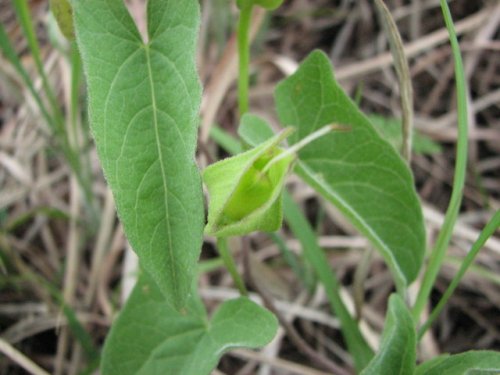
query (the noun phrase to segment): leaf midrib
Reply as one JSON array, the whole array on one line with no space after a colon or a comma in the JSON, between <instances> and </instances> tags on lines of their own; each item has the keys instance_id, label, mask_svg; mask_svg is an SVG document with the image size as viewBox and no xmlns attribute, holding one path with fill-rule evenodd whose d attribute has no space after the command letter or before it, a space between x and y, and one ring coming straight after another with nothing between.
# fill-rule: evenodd
<instances>
[{"instance_id":1,"label":"leaf midrib","mask_svg":"<svg viewBox=\"0 0 500 375\"><path fill-rule=\"evenodd\" d=\"M164 202L166 226L166 230L168 238L168 250L171 261L169 262L171 274L171 278L173 281L174 297L176 301L178 297L177 277L173 259L174 259L173 248L169 216L168 193L168 189L164 163L160 140L158 119L157 114L157 107L154 83L151 62L151 56L149 44L144 44L144 50L147 62L148 76L151 91L151 95L153 115L153 125L155 132L155 141L157 149L163 185L164 197Z\"/></svg>"}]
</instances>

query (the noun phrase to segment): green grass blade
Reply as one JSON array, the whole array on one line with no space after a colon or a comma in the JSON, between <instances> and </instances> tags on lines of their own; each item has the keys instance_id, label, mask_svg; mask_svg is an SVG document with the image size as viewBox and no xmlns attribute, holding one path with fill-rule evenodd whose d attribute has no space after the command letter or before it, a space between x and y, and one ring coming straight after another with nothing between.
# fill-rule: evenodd
<instances>
[{"instance_id":1,"label":"green grass blade","mask_svg":"<svg viewBox=\"0 0 500 375\"><path fill-rule=\"evenodd\" d=\"M290 267L295 275L299 278L303 285L306 289L311 291L315 285L315 281L312 273L309 268L304 267L303 262L291 251L282 237L277 233L269 233L269 235L272 240L277 246L284 260Z\"/></svg>"},{"instance_id":2,"label":"green grass blade","mask_svg":"<svg viewBox=\"0 0 500 375\"><path fill-rule=\"evenodd\" d=\"M50 113L46 105L42 100L40 95L36 91L32 81L28 74L22 65L15 51L10 42L3 26L4 25L0 25L0 45L6 56L20 75L34 98L42 114L48 125L53 131L59 142L66 160L68 161L80 184L86 192L86 199L90 201L90 195L89 179L84 179L80 169L80 161L77 152L72 149L65 126L65 120L52 87L50 84L44 68L41 56L40 49L32 23L31 15L29 10L27 1L23 0L14 0L13 5L27 41L37 69L42 81L43 90L44 94L48 99L50 106Z\"/></svg>"},{"instance_id":3,"label":"green grass blade","mask_svg":"<svg viewBox=\"0 0 500 375\"><path fill-rule=\"evenodd\" d=\"M495 284L500 287L500 274L497 273L486 268L485 266L477 264L472 264L469 268L469 273L475 274L478 277L482 278ZM458 270L463 262L464 257L454 256L445 256L445 262L449 265Z\"/></svg>"},{"instance_id":4,"label":"green grass blade","mask_svg":"<svg viewBox=\"0 0 500 375\"><path fill-rule=\"evenodd\" d=\"M33 82L31 78L23 66L13 46L10 41L3 24L0 22L0 47L3 53L7 59L12 65L15 69L26 85L29 91L33 97L39 108L45 120L49 126L52 125L53 121L51 116L48 112L38 93L35 89Z\"/></svg>"},{"instance_id":5,"label":"green grass blade","mask_svg":"<svg viewBox=\"0 0 500 375\"><path fill-rule=\"evenodd\" d=\"M323 251L317 243L315 233L299 208L290 195L284 191L283 201L284 217L290 228L302 245L304 257L312 266L321 282L324 286L332 309L339 319L341 323L342 333L346 342L349 351L353 357L357 371L361 371L369 362L372 358L374 354L361 333L357 323L350 314L342 300L340 294L340 286L333 271L329 266L328 260Z\"/></svg>"},{"instance_id":6,"label":"green grass blade","mask_svg":"<svg viewBox=\"0 0 500 375\"><path fill-rule=\"evenodd\" d=\"M64 132L63 126L63 117L54 92L48 80L42 61L40 49L32 23L32 18L28 6L28 2L25 0L14 0L13 5L22 28L39 74L42 80L42 85L51 105L53 114L60 132Z\"/></svg>"},{"instance_id":7,"label":"green grass blade","mask_svg":"<svg viewBox=\"0 0 500 375\"><path fill-rule=\"evenodd\" d=\"M216 125L213 125L210 130L210 136L216 144L217 144L221 147L227 152L234 155L239 153L243 151L241 144L237 139L226 132Z\"/></svg>"},{"instance_id":8,"label":"green grass blade","mask_svg":"<svg viewBox=\"0 0 500 375\"><path fill-rule=\"evenodd\" d=\"M442 264L451 238L454 226L456 222L462 200L466 174L468 142L468 108L466 96L467 90L464 70L458 41L454 27L452 18L446 0L441 0L441 5L442 11L448 31L452 49L455 66L455 73L457 96L458 124L458 137L455 170L452 193L450 201L445 217L443 225L429 259L428 266L425 274L414 306L412 311L415 322L418 322L421 314L426 304L433 286Z\"/></svg>"},{"instance_id":9,"label":"green grass blade","mask_svg":"<svg viewBox=\"0 0 500 375\"><path fill-rule=\"evenodd\" d=\"M475 258L488 239L491 237L500 226L500 211L499 209L487 224L470 250L467 254L462 263L459 270L456 274L445 292L425 323L419 330L418 336L420 339L429 327L430 327L442 310L460 282L465 273L472 264Z\"/></svg>"}]
</instances>

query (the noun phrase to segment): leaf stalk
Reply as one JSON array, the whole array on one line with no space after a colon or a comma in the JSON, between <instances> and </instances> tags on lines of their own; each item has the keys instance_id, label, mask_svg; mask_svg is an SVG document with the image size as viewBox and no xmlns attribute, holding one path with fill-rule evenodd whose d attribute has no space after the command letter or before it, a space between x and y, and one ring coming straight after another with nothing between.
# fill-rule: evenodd
<instances>
[{"instance_id":1,"label":"leaf stalk","mask_svg":"<svg viewBox=\"0 0 500 375\"><path fill-rule=\"evenodd\" d=\"M336 124L329 124L319 129L305 137L275 157L266 164L262 171L263 174L269 170L271 166L275 164L281 160L291 155L296 155L298 151L299 151L306 146L311 143L315 140L325 135L334 130L345 131L351 129L348 127Z\"/></svg>"}]
</instances>

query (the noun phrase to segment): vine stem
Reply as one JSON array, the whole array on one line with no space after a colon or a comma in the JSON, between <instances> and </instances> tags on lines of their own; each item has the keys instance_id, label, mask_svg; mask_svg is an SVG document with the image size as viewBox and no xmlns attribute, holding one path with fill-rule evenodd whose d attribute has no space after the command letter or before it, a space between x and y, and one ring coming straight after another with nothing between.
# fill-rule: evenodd
<instances>
[{"instance_id":1,"label":"vine stem","mask_svg":"<svg viewBox=\"0 0 500 375\"><path fill-rule=\"evenodd\" d=\"M238 96L240 117L249 111L249 74L250 52L249 33L250 35L250 24L252 13L253 5L249 5L241 8L237 34L238 44L239 66L238 89Z\"/></svg>"},{"instance_id":2,"label":"vine stem","mask_svg":"<svg viewBox=\"0 0 500 375\"><path fill-rule=\"evenodd\" d=\"M238 272L235 262L231 253L228 246L228 241L226 237L217 237L217 247L220 255L223 260L225 265L231 276L241 295L248 296L248 292L240 275Z\"/></svg>"}]
</instances>

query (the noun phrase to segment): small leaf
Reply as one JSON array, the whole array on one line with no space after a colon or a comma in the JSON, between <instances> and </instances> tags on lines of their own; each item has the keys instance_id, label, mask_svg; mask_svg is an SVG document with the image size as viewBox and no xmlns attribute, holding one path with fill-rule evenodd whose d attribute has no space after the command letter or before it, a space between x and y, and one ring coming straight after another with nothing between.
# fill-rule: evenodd
<instances>
[{"instance_id":1,"label":"small leaf","mask_svg":"<svg viewBox=\"0 0 500 375\"><path fill-rule=\"evenodd\" d=\"M322 52L313 52L301 65L297 72L279 84L275 93L278 113L282 124L296 126L298 130L290 139L294 144L326 124L334 123L349 126L351 130L347 132L329 134L316 141L314 146L305 147L299 154L299 161L295 170L303 179L342 211L347 218L368 238L381 253L391 269L399 290L415 279L422 265L425 247L425 233L422 212L411 172L397 153L375 130L369 121L349 98L334 79L329 59Z\"/></svg>"},{"instance_id":2,"label":"small leaf","mask_svg":"<svg viewBox=\"0 0 500 375\"><path fill-rule=\"evenodd\" d=\"M191 287L201 246L204 221L203 196L200 175L194 159L201 94L201 88L195 65L195 51L199 22L199 5L197 0L170 1L160 0L149 0L147 6L149 42L144 43L123 1L79 0L73 2L75 17L75 29L88 84L90 123L105 176L113 192L118 212L128 239L140 259L142 265L154 279L170 303L182 309Z\"/></svg>"},{"instance_id":3,"label":"small leaf","mask_svg":"<svg viewBox=\"0 0 500 375\"><path fill-rule=\"evenodd\" d=\"M293 129L289 128L276 135L271 139L248 151L213 164L206 168L203 174L203 179L207 186L210 198L208 217L208 222L205 230L206 234L218 237L243 235L256 231L276 231L281 226L282 218L282 191L285 178L294 159L293 155L287 156L275 163L271 163L272 159L281 154L284 150L277 146Z\"/></svg>"},{"instance_id":4,"label":"small leaf","mask_svg":"<svg viewBox=\"0 0 500 375\"><path fill-rule=\"evenodd\" d=\"M56 20L63 35L70 40L74 39L73 14L71 5L68 0L50 0L50 8Z\"/></svg>"},{"instance_id":5,"label":"small leaf","mask_svg":"<svg viewBox=\"0 0 500 375\"><path fill-rule=\"evenodd\" d=\"M232 348L241 347L257 348L266 345L275 335L277 328L277 320L270 312L244 297L224 302L209 321L201 301L193 295L188 299L185 312L178 312L168 304L153 280L147 275L143 274L124 308L113 326L105 344L102 362L102 375L146 375L167 374L200 375L208 374L217 364L222 354Z\"/></svg>"},{"instance_id":6,"label":"small leaf","mask_svg":"<svg viewBox=\"0 0 500 375\"><path fill-rule=\"evenodd\" d=\"M426 362L418 366L415 372L415 375L460 375L464 374L469 375L476 375L483 374L496 375L500 373L500 353L493 351L470 351L464 353L453 355L441 356L436 359Z\"/></svg>"},{"instance_id":7,"label":"small leaf","mask_svg":"<svg viewBox=\"0 0 500 375\"><path fill-rule=\"evenodd\" d=\"M275 134L266 121L259 117L255 115L249 114L244 114L241 119L241 123L238 129L238 135L248 144L253 147L263 143L274 136Z\"/></svg>"},{"instance_id":8,"label":"small leaf","mask_svg":"<svg viewBox=\"0 0 500 375\"><path fill-rule=\"evenodd\" d=\"M385 323L381 341L381 347L379 351L360 375L376 375L380 374L389 375L413 375L416 363L416 345L417 341L414 323L410 312L404 302L398 294L392 294L389 300L389 309Z\"/></svg>"}]
</instances>

